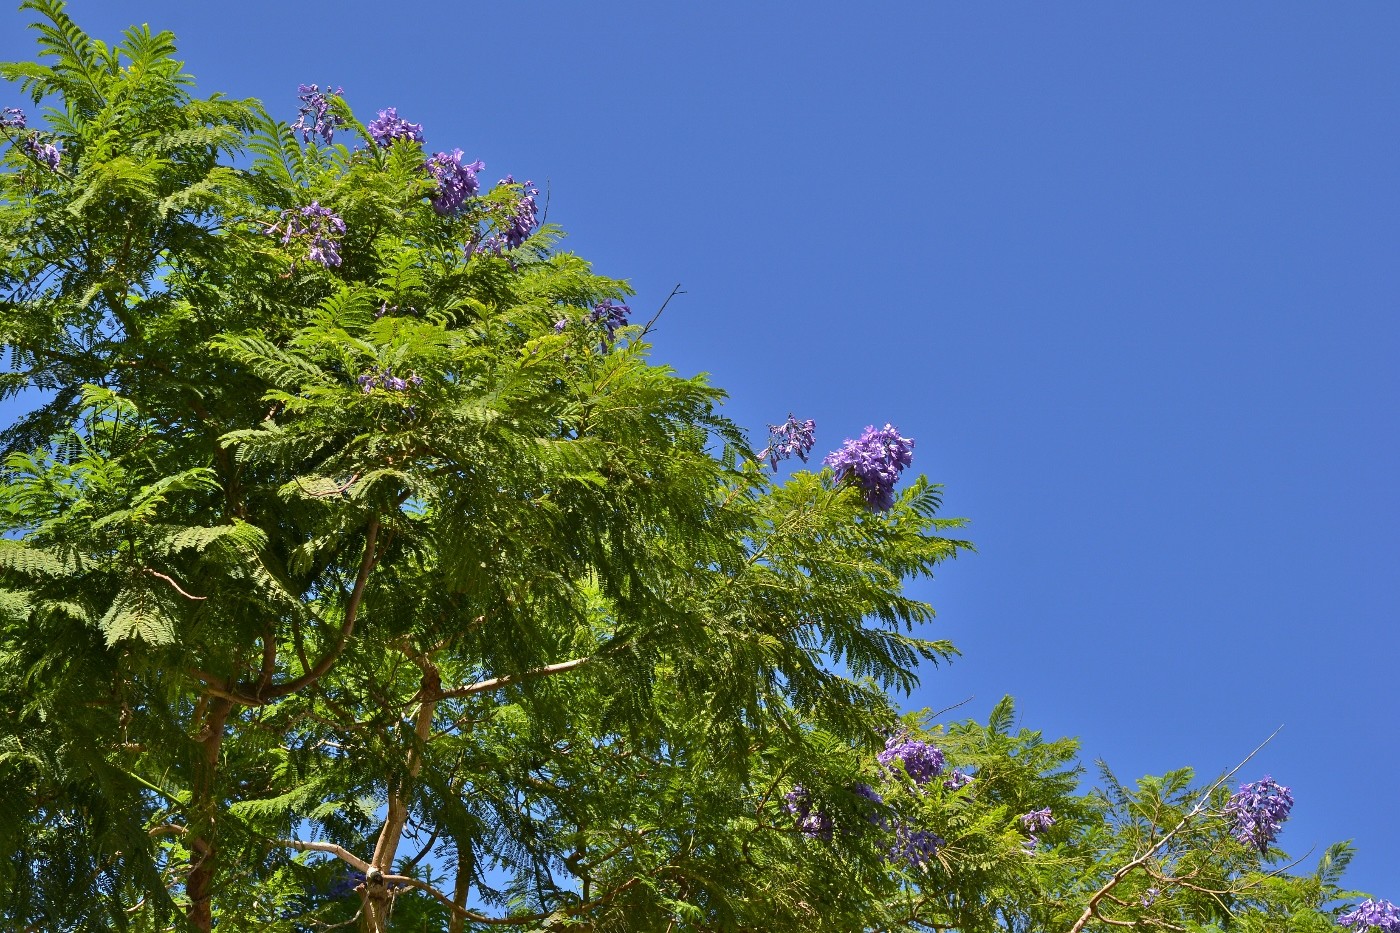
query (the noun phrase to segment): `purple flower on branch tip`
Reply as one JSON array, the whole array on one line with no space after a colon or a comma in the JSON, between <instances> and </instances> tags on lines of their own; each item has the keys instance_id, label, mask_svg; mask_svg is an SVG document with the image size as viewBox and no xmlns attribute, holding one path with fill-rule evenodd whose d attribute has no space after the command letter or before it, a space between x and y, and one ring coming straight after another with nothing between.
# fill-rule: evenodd
<instances>
[{"instance_id":1,"label":"purple flower on branch tip","mask_svg":"<svg viewBox=\"0 0 1400 933\"><path fill-rule=\"evenodd\" d=\"M366 126L367 131L377 144L382 147L390 145L397 138L419 143L424 141L422 124L411 123L399 117L396 108L391 107L378 111L378 117Z\"/></svg>"},{"instance_id":2,"label":"purple flower on branch tip","mask_svg":"<svg viewBox=\"0 0 1400 933\"><path fill-rule=\"evenodd\" d=\"M17 108L4 108L0 113L0 128L9 129L18 129L23 130L26 126L26 117L23 111Z\"/></svg>"},{"instance_id":3,"label":"purple flower on branch tip","mask_svg":"<svg viewBox=\"0 0 1400 933\"><path fill-rule=\"evenodd\" d=\"M58 144L52 143L43 143L37 133L32 133L23 140L22 146L34 159L47 167L50 171L57 171L61 162L62 150Z\"/></svg>"},{"instance_id":4,"label":"purple flower on branch tip","mask_svg":"<svg viewBox=\"0 0 1400 933\"><path fill-rule=\"evenodd\" d=\"M340 115L332 111L329 97L343 94L343 88L337 87L333 92L328 84L325 91L321 91L318 85L299 85L298 94L301 104L298 119L292 126L293 131L300 132L303 142L308 142L311 136L320 136L327 146L332 142L335 129L345 124Z\"/></svg>"},{"instance_id":5,"label":"purple flower on branch tip","mask_svg":"<svg viewBox=\"0 0 1400 933\"><path fill-rule=\"evenodd\" d=\"M826 811L813 811L810 793L800 784L784 795L786 811L796 818L797 828L806 837L830 841L833 835L834 821Z\"/></svg>"},{"instance_id":6,"label":"purple flower on branch tip","mask_svg":"<svg viewBox=\"0 0 1400 933\"><path fill-rule=\"evenodd\" d=\"M945 844L945 840L936 834L926 830L918 829L911 830L906 826L902 825L897 828L894 842L889 853L889 861L904 861L912 868L924 868L934 859L937 849Z\"/></svg>"},{"instance_id":7,"label":"purple flower on branch tip","mask_svg":"<svg viewBox=\"0 0 1400 933\"><path fill-rule=\"evenodd\" d=\"M1242 843L1258 849L1261 855L1265 853L1269 843L1275 839L1283 822L1287 820L1294 802L1290 789L1278 784L1267 774L1261 781L1243 785L1227 802L1224 812L1231 824L1231 834Z\"/></svg>"},{"instance_id":8,"label":"purple flower on branch tip","mask_svg":"<svg viewBox=\"0 0 1400 933\"><path fill-rule=\"evenodd\" d=\"M1024 827L1032 833L1047 830L1055 823L1050 807L1039 810L1033 810L1020 817Z\"/></svg>"},{"instance_id":9,"label":"purple flower on branch tip","mask_svg":"<svg viewBox=\"0 0 1400 933\"><path fill-rule=\"evenodd\" d=\"M484 163L480 161L467 164L462 164L463 150L455 149L451 152L436 152L425 164L429 173L437 183L437 189L430 199L433 208L439 215L448 215L458 212L469 197L473 196L479 189L477 174L485 168Z\"/></svg>"},{"instance_id":10,"label":"purple flower on branch tip","mask_svg":"<svg viewBox=\"0 0 1400 933\"><path fill-rule=\"evenodd\" d=\"M901 733L890 737L887 741L884 750L877 755L877 761L888 769L895 761L899 762L910 777L918 785L926 784L940 774L944 766L944 756L940 749L932 744L910 738L907 734Z\"/></svg>"},{"instance_id":11,"label":"purple flower on branch tip","mask_svg":"<svg viewBox=\"0 0 1400 933\"><path fill-rule=\"evenodd\" d=\"M342 260L339 252L340 240L346 229L344 221L332 210L314 202L297 210L286 210L282 212L280 223L273 226L269 232L275 235L280 233L282 246L288 245L295 240L308 242L307 259L326 267L340 266Z\"/></svg>"},{"instance_id":12,"label":"purple flower on branch tip","mask_svg":"<svg viewBox=\"0 0 1400 933\"><path fill-rule=\"evenodd\" d=\"M780 425L769 425L769 445L757 455L760 460L768 460L771 468L776 471L779 462L795 455L805 462L814 443L815 422L811 418L799 423L790 412L786 422Z\"/></svg>"},{"instance_id":13,"label":"purple flower on branch tip","mask_svg":"<svg viewBox=\"0 0 1400 933\"><path fill-rule=\"evenodd\" d=\"M956 791L973 782L974 779L960 769L954 769L943 783L943 787L947 790L952 791Z\"/></svg>"},{"instance_id":14,"label":"purple flower on branch tip","mask_svg":"<svg viewBox=\"0 0 1400 933\"><path fill-rule=\"evenodd\" d=\"M618 303L608 298L594 306L588 317L589 323L603 326L606 332L605 340L606 346L611 346L614 341L616 331L627 324L630 309L629 305Z\"/></svg>"},{"instance_id":15,"label":"purple flower on branch tip","mask_svg":"<svg viewBox=\"0 0 1400 933\"><path fill-rule=\"evenodd\" d=\"M1377 901L1369 899L1338 919L1338 923L1343 927L1353 928L1353 933L1400 933L1400 907L1385 899Z\"/></svg>"},{"instance_id":16,"label":"purple flower on branch tip","mask_svg":"<svg viewBox=\"0 0 1400 933\"><path fill-rule=\"evenodd\" d=\"M841 448L828 455L823 462L833 468L838 482L852 482L860 489L869 507L875 511L886 511L894 505L894 488L902 471L912 464L913 440L902 437L892 425L887 424L879 430L869 425L858 439L847 439Z\"/></svg>"},{"instance_id":17,"label":"purple flower on branch tip","mask_svg":"<svg viewBox=\"0 0 1400 933\"><path fill-rule=\"evenodd\" d=\"M514 213L504 227L484 244L482 251L500 252L519 247L537 227L537 204L535 199L539 192L528 179L520 186L520 196L517 200ZM498 181L498 186L512 186L516 184L511 174Z\"/></svg>"}]
</instances>

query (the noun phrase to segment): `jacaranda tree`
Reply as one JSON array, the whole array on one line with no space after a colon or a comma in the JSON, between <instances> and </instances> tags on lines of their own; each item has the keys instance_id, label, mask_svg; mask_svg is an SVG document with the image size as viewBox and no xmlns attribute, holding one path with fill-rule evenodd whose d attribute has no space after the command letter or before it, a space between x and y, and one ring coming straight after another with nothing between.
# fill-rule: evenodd
<instances>
[{"instance_id":1,"label":"jacaranda tree","mask_svg":"<svg viewBox=\"0 0 1400 933\"><path fill-rule=\"evenodd\" d=\"M1342 892L1343 844L1297 875L1272 843L1294 801L1270 778L1235 788L1234 771L1202 785L1186 770L1125 785L1105 769L1085 793L1073 743L1018 728L1008 700L983 724L896 713L922 666L954 651L919 634L933 611L903 588L964 548L929 481L909 474L915 447L892 426L871 429L779 483L772 467L815 450L815 425L789 417L760 453L720 411L721 391L648 361L647 329L631 320L626 282L597 274L540 221L532 182L483 183L485 168L389 107L362 124L336 87L302 86L296 122L275 120L257 101L197 96L167 34L134 27L114 46L85 35L56 0L34 0L39 59L2 66L20 105L0 111L0 338L8 353L0 390L27 410L0 434L0 921L7 930L638 930L1251 930L1400 929L1395 907Z\"/></svg>"}]
</instances>

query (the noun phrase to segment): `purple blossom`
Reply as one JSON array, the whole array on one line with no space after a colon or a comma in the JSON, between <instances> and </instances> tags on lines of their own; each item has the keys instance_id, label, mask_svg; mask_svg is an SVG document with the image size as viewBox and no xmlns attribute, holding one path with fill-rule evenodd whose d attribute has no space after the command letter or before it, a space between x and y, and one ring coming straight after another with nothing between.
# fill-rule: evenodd
<instances>
[{"instance_id":1,"label":"purple blossom","mask_svg":"<svg viewBox=\"0 0 1400 933\"><path fill-rule=\"evenodd\" d=\"M772 469L776 471L779 462L795 455L805 462L814 443L815 421L810 419L799 423L791 413L786 422L780 425L769 425L769 445L758 456L760 460L768 460Z\"/></svg>"},{"instance_id":2,"label":"purple blossom","mask_svg":"<svg viewBox=\"0 0 1400 933\"><path fill-rule=\"evenodd\" d=\"M1337 922L1344 927L1355 928L1354 933L1400 933L1400 908L1391 902L1383 899L1378 901L1368 899L1350 912L1340 917Z\"/></svg>"},{"instance_id":3,"label":"purple blossom","mask_svg":"<svg viewBox=\"0 0 1400 933\"><path fill-rule=\"evenodd\" d=\"M863 783L857 783L852 788L852 792L856 795L878 805L883 803L883 797L871 785Z\"/></svg>"},{"instance_id":4,"label":"purple blossom","mask_svg":"<svg viewBox=\"0 0 1400 933\"><path fill-rule=\"evenodd\" d=\"M927 830L917 829L912 830L902 824L896 829L895 840L889 852L889 861L904 861L912 868L924 868L933 860L939 847L945 845L945 839Z\"/></svg>"},{"instance_id":5,"label":"purple blossom","mask_svg":"<svg viewBox=\"0 0 1400 933\"><path fill-rule=\"evenodd\" d=\"M561 319L555 322L553 328L556 334L563 334L567 328L569 323L567 319Z\"/></svg>"},{"instance_id":6,"label":"purple blossom","mask_svg":"<svg viewBox=\"0 0 1400 933\"><path fill-rule=\"evenodd\" d=\"M7 129L16 129L23 130L26 126L26 117L23 111L17 108L4 108L0 113L0 128Z\"/></svg>"},{"instance_id":7,"label":"purple blossom","mask_svg":"<svg viewBox=\"0 0 1400 933\"><path fill-rule=\"evenodd\" d=\"M25 150L37 161L48 167L52 171L57 171L61 162L62 150L58 144L41 142L38 133L31 133L22 143Z\"/></svg>"},{"instance_id":8,"label":"purple blossom","mask_svg":"<svg viewBox=\"0 0 1400 933\"><path fill-rule=\"evenodd\" d=\"M382 370L377 372L372 370L357 377L357 381L363 393L370 394L377 388L398 392L406 391L410 386L415 387L422 383L422 378L415 373L406 378L394 376L390 368L386 367Z\"/></svg>"},{"instance_id":9,"label":"purple blossom","mask_svg":"<svg viewBox=\"0 0 1400 933\"><path fill-rule=\"evenodd\" d=\"M605 344L610 347L615 338L616 331L627 323L630 306L606 299L594 306L588 317L589 323L603 326L606 331Z\"/></svg>"},{"instance_id":10,"label":"purple blossom","mask_svg":"<svg viewBox=\"0 0 1400 933\"><path fill-rule=\"evenodd\" d=\"M504 247L510 250L520 246L533 231L537 224L537 205L535 199L539 191L530 180L526 180L521 187L521 196L517 202L515 212L507 226L499 235ZM501 185L514 185L513 176L508 175L497 183Z\"/></svg>"},{"instance_id":11,"label":"purple blossom","mask_svg":"<svg viewBox=\"0 0 1400 933\"><path fill-rule=\"evenodd\" d=\"M300 85L298 89L301 103L298 119L291 129L301 132L303 142L307 142L312 135L319 136L328 145L332 142L335 129L344 125L342 117L331 110L329 97L343 94L343 88L337 87L333 92L328 84L323 93L317 85Z\"/></svg>"},{"instance_id":12,"label":"purple blossom","mask_svg":"<svg viewBox=\"0 0 1400 933\"><path fill-rule=\"evenodd\" d=\"M834 823L830 815L825 811L813 812L810 793L801 785L797 785L784 796L786 812L796 817L798 830L806 837L830 841L833 833Z\"/></svg>"},{"instance_id":13,"label":"purple blossom","mask_svg":"<svg viewBox=\"0 0 1400 933\"><path fill-rule=\"evenodd\" d=\"M479 184L476 175L485 168L484 163L480 161L462 165L463 150L455 149L451 152L437 152L424 164L437 183L437 190L431 197L432 208L440 215L448 215L457 212L469 197L478 192Z\"/></svg>"},{"instance_id":14,"label":"purple blossom","mask_svg":"<svg viewBox=\"0 0 1400 933\"><path fill-rule=\"evenodd\" d=\"M281 243L285 246L295 240L308 242L307 259L326 267L339 266L342 260L339 253L340 239L346 228L342 219L329 208L320 206L318 202L314 201L309 205L300 209L283 211L280 224L274 225L269 232L274 234L281 233Z\"/></svg>"},{"instance_id":15,"label":"purple blossom","mask_svg":"<svg viewBox=\"0 0 1400 933\"><path fill-rule=\"evenodd\" d=\"M900 762L908 775L919 785L926 784L940 774L944 766L944 756L940 749L931 744L910 738L905 732L890 736L886 743L885 749L877 755L877 760L882 766L889 767L896 761Z\"/></svg>"},{"instance_id":16,"label":"purple blossom","mask_svg":"<svg viewBox=\"0 0 1400 933\"><path fill-rule=\"evenodd\" d=\"M888 424L883 429L867 426L859 439L846 441L841 448L828 455L823 462L834 469L838 482L851 481L860 488L869 507L876 511L886 511L894 504L894 487L902 471L912 464L913 440L902 437L892 425Z\"/></svg>"},{"instance_id":17,"label":"purple blossom","mask_svg":"<svg viewBox=\"0 0 1400 933\"><path fill-rule=\"evenodd\" d=\"M388 146L397 138L419 143L424 141L422 124L411 123L399 117L396 108L392 107L378 111L378 118L370 122L365 129L379 146Z\"/></svg>"},{"instance_id":18,"label":"purple blossom","mask_svg":"<svg viewBox=\"0 0 1400 933\"><path fill-rule=\"evenodd\" d=\"M943 787L947 790L952 791L956 791L973 782L973 777L967 774L960 769L954 769L950 774L949 778L943 782Z\"/></svg>"},{"instance_id":19,"label":"purple blossom","mask_svg":"<svg viewBox=\"0 0 1400 933\"><path fill-rule=\"evenodd\" d=\"M1283 822L1287 820L1294 802L1290 789L1278 784L1267 774L1261 781L1244 785L1227 802L1224 812L1231 822L1231 834L1242 843L1257 848L1262 856L1266 851L1268 844L1274 840Z\"/></svg>"},{"instance_id":20,"label":"purple blossom","mask_svg":"<svg viewBox=\"0 0 1400 933\"><path fill-rule=\"evenodd\" d=\"M1052 815L1051 808L1047 807L1041 810L1033 810L1020 817L1025 829L1032 833L1047 830L1054 824L1055 820Z\"/></svg>"},{"instance_id":21,"label":"purple blossom","mask_svg":"<svg viewBox=\"0 0 1400 933\"><path fill-rule=\"evenodd\" d=\"M1143 907L1151 907L1161 893L1160 889L1153 887L1149 887L1141 899L1141 903Z\"/></svg>"}]
</instances>

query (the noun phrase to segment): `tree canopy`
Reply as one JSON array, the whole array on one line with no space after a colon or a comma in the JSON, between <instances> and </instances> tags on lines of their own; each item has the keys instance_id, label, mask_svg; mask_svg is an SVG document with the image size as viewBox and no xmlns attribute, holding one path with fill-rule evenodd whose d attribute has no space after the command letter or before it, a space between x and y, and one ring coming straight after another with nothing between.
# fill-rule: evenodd
<instances>
[{"instance_id":1,"label":"tree canopy","mask_svg":"<svg viewBox=\"0 0 1400 933\"><path fill-rule=\"evenodd\" d=\"M1344 843L1300 871L1273 844L1293 798L1268 778L1234 789L1235 770L1202 782L1188 769L1125 784L1103 765L1086 791L1074 742L1020 727L1009 698L983 724L898 709L924 667L956 652L923 634L934 610L904 588L969 547L926 477L909 475L915 444L886 424L779 480L777 464L815 449L815 425L789 417L756 453L714 386L655 363L627 287L561 247L529 181L490 184L461 150L430 150L424 129L389 107L363 123L336 88L303 86L295 123L274 119L258 101L198 96L168 33L135 26L113 45L86 35L55 0L32 0L39 57L0 70L43 114L2 110L0 337L9 355L0 390L32 408L0 432L0 800L0 916L12 930L607 930L1251 930L1400 929L1393 907L1343 890Z\"/></svg>"}]
</instances>

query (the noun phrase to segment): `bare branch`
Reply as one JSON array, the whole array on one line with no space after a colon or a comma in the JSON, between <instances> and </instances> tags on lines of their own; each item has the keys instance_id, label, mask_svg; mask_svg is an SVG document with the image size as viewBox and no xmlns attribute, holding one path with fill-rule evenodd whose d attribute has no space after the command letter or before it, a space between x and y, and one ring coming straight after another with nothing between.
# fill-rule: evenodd
<instances>
[{"instance_id":1,"label":"bare branch","mask_svg":"<svg viewBox=\"0 0 1400 933\"><path fill-rule=\"evenodd\" d=\"M479 681L469 685L439 692L438 697L443 699L458 698L501 688L522 681L546 677L576 669L595 659L596 655L583 657L514 674L508 674Z\"/></svg>"},{"instance_id":2,"label":"bare branch","mask_svg":"<svg viewBox=\"0 0 1400 933\"><path fill-rule=\"evenodd\" d=\"M642 338L652 331L654 325L666 308L672 298L679 294L686 294L681 288L681 283L677 283L671 292L658 310L646 324L638 337Z\"/></svg>"},{"instance_id":3,"label":"bare branch","mask_svg":"<svg viewBox=\"0 0 1400 933\"><path fill-rule=\"evenodd\" d=\"M317 851L332 854L361 872L368 873L370 864L337 844L322 842L283 839L275 840L277 844L303 851Z\"/></svg>"},{"instance_id":4,"label":"bare branch","mask_svg":"<svg viewBox=\"0 0 1400 933\"><path fill-rule=\"evenodd\" d=\"M193 595L184 590L172 577L151 568L143 568L143 572L151 576L164 580L182 596L193 601L205 601L207 597Z\"/></svg>"}]
</instances>

